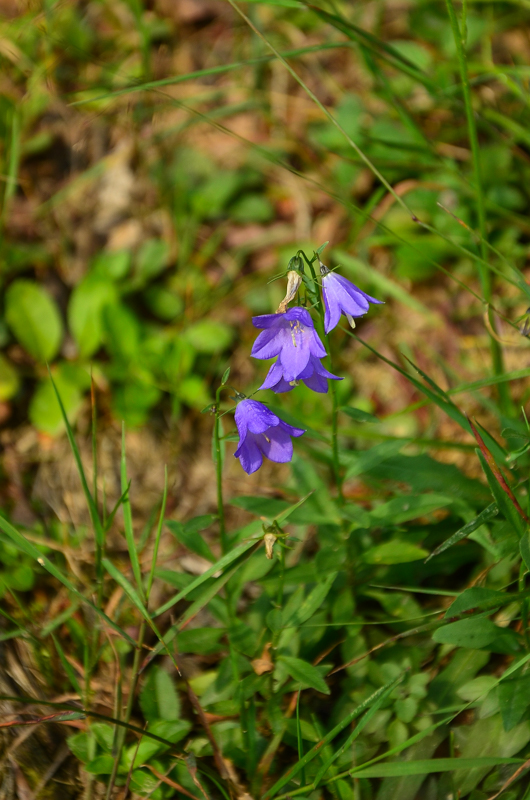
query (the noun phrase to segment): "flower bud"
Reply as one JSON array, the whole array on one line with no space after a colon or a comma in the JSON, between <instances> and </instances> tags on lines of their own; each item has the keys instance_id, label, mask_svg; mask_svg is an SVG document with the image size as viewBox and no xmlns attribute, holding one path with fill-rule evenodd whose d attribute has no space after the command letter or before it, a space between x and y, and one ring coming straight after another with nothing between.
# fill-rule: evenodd
<instances>
[{"instance_id":1,"label":"flower bud","mask_svg":"<svg viewBox=\"0 0 530 800\"><path fill-rule=\"evenodd\" d=\"M287 275L287 289L285 297L281 302L276 313L285 313L289 302L294 298L302 282L302 277L300 273L294 270L290 270Z\"/></svg>"}]
</instances>

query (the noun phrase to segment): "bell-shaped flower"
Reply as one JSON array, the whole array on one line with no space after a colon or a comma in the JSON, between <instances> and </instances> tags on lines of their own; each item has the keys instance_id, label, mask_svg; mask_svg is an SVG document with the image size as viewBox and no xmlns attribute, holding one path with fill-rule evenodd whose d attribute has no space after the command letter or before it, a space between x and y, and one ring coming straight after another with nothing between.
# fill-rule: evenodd
<instances>
[{"instance_id":1,"label":"bell-shaped flower","mask_svg":"<svg viewBox=\"0 0 530 800\"><path fill-rule=\"evenodd\" d=\"M326 352L316 331L309 312L305 308L293 307L282 313L253 317L253 325L262 331L258 336L252 348L251 355L259 359L268 359L278 356L261 388L272 388L276 392L290 391L298 380L303 380L313 390L323 392L327 391L326 378L341 379L326 371L319 360L326 356Z\"/></svg>"},{"instance_id":2,"label":"bell-shaped flower","mask_svg":"<svg viewBox=\"0 0 530 800\"><path fill-rule=\"evenodd\" d=\"M235 420L240 439L234 456L239 458L242 467L247 474L251 474L258 470L262 465L264 455L273 462L283 463L291 461L293 453L293 445L291 437L298 437L304 434L306 430L293 427L282 420L260 402L249 399L245 399L238 403L235 413Z\"/></svg>"},{"instance_id":3,"label":"bell-shaped flower","mask_svg":"<svg viewBox=\"0 0 530 800\"><path fill-rule=\"evenodd\" d=\"M363 316L369 310L369 303L380 304L384 302L371 297L345 278L335 272L331 272L324 264L320 263L320 269L322 280L323 295L325 310L324 326L326 334L336 327L342 313L346 316L351 327L355 327L354 317Z\"/></svg>"},{"instance_id":4,"label":"bell-shaped flower","mask_svg":"<svg viewBox=\"0 0 530 800\"><path fill-rule=\"evenodd\" d=\"M276 393L282 393L291 391L297 384L301 380L312 390L319 393L328 393L328 379L339 380L344 379L334 375L323 366L319 358L310 355L310 359L306 367L299 375L297 379L288 382L284 377L284 372L279 359L272 365L267 376L260 389L270 389Z\"/></svg>"}]
</instances>

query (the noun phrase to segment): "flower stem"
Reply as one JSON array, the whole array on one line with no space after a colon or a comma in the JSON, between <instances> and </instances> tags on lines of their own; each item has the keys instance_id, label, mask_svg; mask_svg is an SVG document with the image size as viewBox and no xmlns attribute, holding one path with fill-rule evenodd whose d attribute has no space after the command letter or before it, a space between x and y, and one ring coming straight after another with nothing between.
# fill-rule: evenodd
<instances>
[{"instance_id":1,"label":"flower stem","mask_svg":"<svg viewBox=\"0 0 530 800\"><path fill-rule=\"evenodd\" d=\"M330 381L331 385L332 409L331 434L332 434L332 455L333 471L337 490L338 500L340 506L344 505L344 497L342 487L342 478L340 468L338 433L338 414L339 410L338 403L336 381ZM328 352L329 369L333 373L329 336L326 334L326 341Z\"/></svg>"},{"instance_id":2,"label":"flower stem","mask_svg":"<svg viewBox=\"0 0 530 800\"><path fill-rule=\"evenodd\" d=\"M226 532L226 527L224 511L223 486L222 479L223 461L221 447L220 399L221 391L223 387L219 386L216 393L215 417L214 434L214 443L216 459L217 503L222 553L224 556L228 551L229 545Z\"/></svg>"}]
</instances>

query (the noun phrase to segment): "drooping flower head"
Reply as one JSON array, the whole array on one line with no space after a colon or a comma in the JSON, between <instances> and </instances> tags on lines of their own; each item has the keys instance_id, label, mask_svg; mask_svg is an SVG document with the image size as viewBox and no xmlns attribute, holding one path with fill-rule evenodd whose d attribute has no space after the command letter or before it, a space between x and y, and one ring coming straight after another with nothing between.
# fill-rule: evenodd
<instances>
[{"instance_id":1,"label":"drooping flower head","mask_svg":"<svg viewBox=\"0 0 530 800\"><path fill-rule=\"evenodd\" d=\"M336 327L342 313L346 316L351 327L356 327L353 318L362 316L369 310L369 303L380 304L384 302L371 297L341 275L331 271L320 261L320 269L322 280L323 296L325 308L325 317L324 326L326 334Z\"/></svg>"},{"instance_id":2,"label":"drooping flower head","mask_svg":"<svg viewBox=\"0 0 530 800\"><path fill-rule=\"evenodd\" d=\"M247 474L251 474L258 470L262 465L264 455L272 461L282 463L291 461L293 453L293 445L291 437L298 437L304 434L305 430L290 426L271 411L262 403L249 399L243 399L237 406L235 413L235 420L240 438L234 455L240 460L241 465Z\"/></svg>"},{"instance_id":3,"label":"drooping flower head","mask_svg":"<svg viewBox=\"0 0 530 800\"><path fill-rule=\"evenodd\" d=\"M255 341L251 353L255 358L266 360L277 356L277 360L270 370L264 383L260 388L271 388L276 392L290 391L298 380L302 380L314 391L327 392L327 378L338 380L342 379L333 375L322 366L320 359L326 356L326 352L315 329L309 311L300 307L294 307L283 313L258 316L253 318L253 323L256 328L263 329Z\"/></svg>"}]
</instances>

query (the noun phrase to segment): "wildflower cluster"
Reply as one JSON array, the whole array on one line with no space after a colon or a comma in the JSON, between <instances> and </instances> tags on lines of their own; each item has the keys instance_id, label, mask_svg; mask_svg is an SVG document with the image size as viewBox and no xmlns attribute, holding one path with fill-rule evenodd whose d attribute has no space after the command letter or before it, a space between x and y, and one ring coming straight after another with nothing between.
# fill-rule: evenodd
<instances>
[{"instance_id":1,"label":"wildflower cluster","mask_svg":"<svg viewBox=\"0 0 530 800\"><path fill-rule=\"evenodd\" d=\"M328 380L343 380L323 367L321 360L327 355L308 308L300 306L288 307L304 281L310 297L317 297L315 282L305 276L301 257L290 260L298 268L289 270L287 293L276 313L253 317L253 324L260 332L252 348L251 356L263 360L276 358L259 390L270 389L276 393L290 392L301 381L312 390L319 393L328 393ZM291 460L293 452L291 437L300 437L306 431L287 424L260 402L246 398L239 401L235 414L235 420L240 439L235 454L244 470L250 475L261 467L264 455L272 461L283 463ZM342 276L330 271L319 259L324 316L324 330L327 334L336 327L343 313L354 328L354 318L364 315L369 310L369 304L382 302L368 295Z\"/></svg>"}]
</instances>

